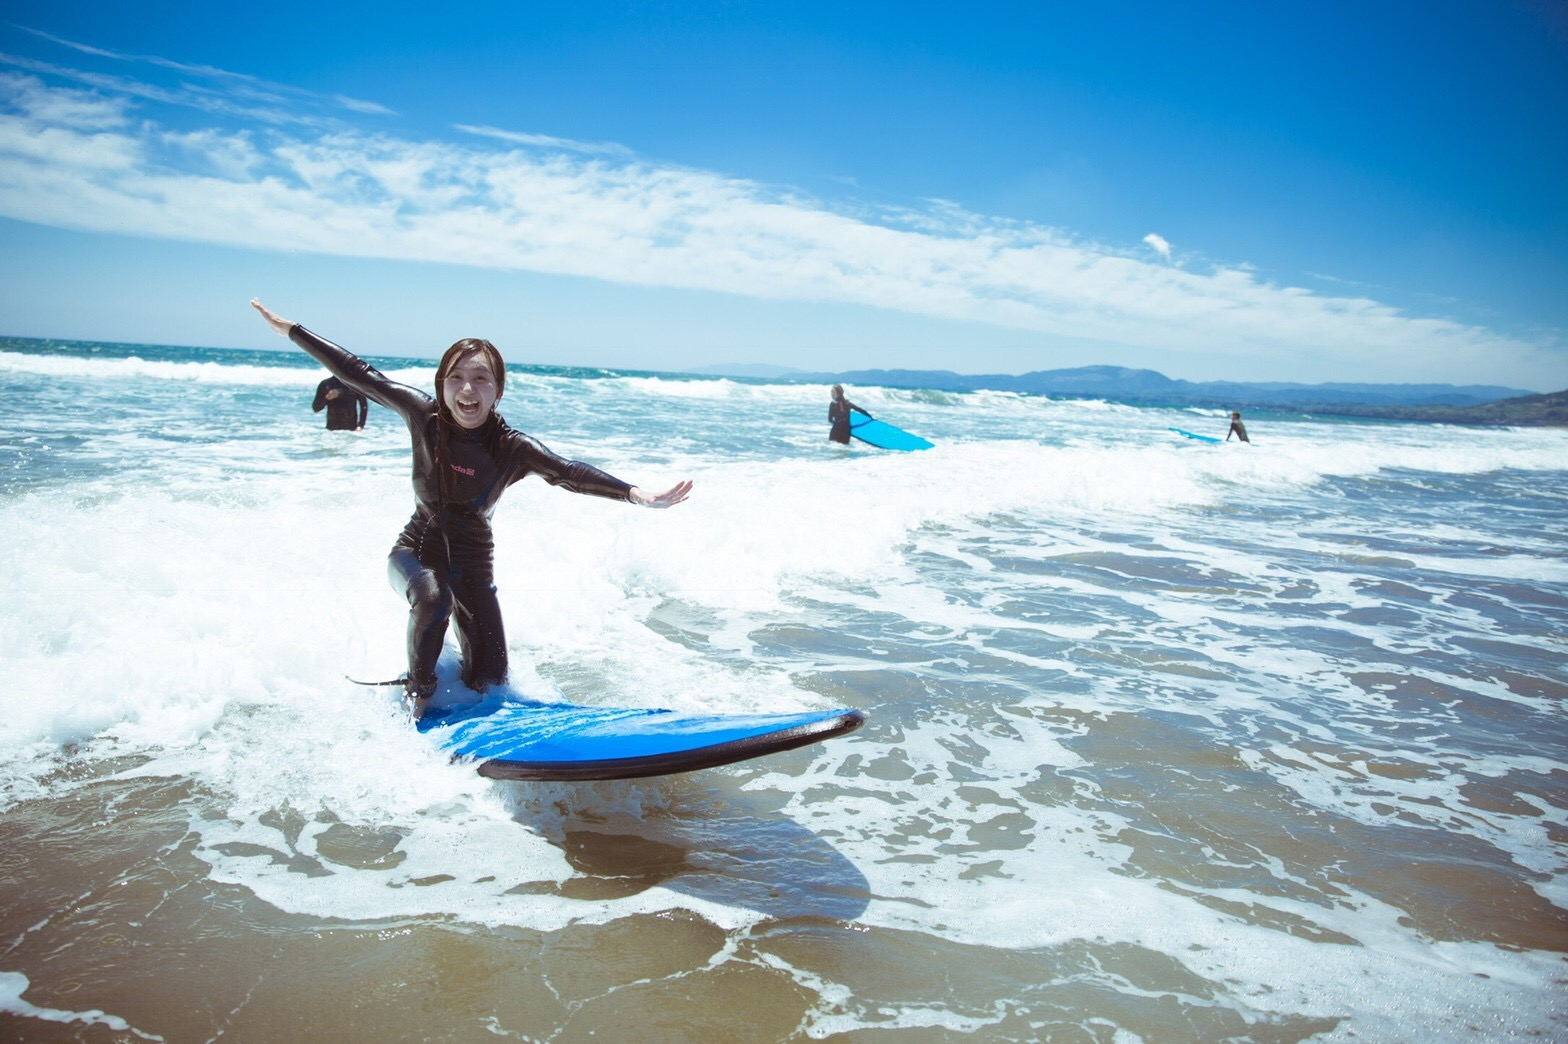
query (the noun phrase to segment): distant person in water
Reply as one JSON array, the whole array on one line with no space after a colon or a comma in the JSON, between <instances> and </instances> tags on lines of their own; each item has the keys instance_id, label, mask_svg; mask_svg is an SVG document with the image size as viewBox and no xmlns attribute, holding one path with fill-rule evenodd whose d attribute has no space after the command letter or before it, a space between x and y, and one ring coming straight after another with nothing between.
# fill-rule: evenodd
<instances>
[{"instance_id":1,"label":"distant person in water","mask_svg":"<svg viewBox=\"0 0 1568 1044\"><path fill-rule=\"evenodd\" d=\"M478 692L507 679L507 647L493 574L491 515L504 489L531 474L569 490L654 508L669 508L686 500L693 483L683 480L662 493L649 493L584 463L563 459L532 437L510 427L494 410L504 391L505 364L498 350L486 339L459 339L444 354L435 373L436 397L391 380L357 356L268 310L255 298L251 303L273 330L309 353L345 385L403 417L412 440L415 511L388 555L388 576L394 588L410 605L407 630L408 674L402 681L415 718L422 716L437 685L436 667L449 622L455 622L461 647L463 683Z\"/></svg>"},{"instance_id":2,"label":"distant person in water","mask_svg":"<svg viewBox=\"0 0 1568 1044\"><path fill-rule=\"evenodd\" d=\"M1240 442L1251 444L1245 427L1241 420L1241 416L1239 412L1232 412L1230 416L1230 426L1226 436L1227 443L1233 433L1238 437Z\"/></svg>"},{"instance_id":3,"label":"distant person in water","mask_svg":"<svg viewBox=\"0 0 1568 1044\"><path fill-rule=\"evenodd\" d=\"M834 442L847 445L850 441L851 419L851 411L858 412L871 419L869 412L846 399L842 385L836 384L831 387L831 398L828 414L830 425L829 439Z\"/></svg>"},{"instance_id":4,"label":"distant person in water","mask_svg":"<svg viewBox=\"0 0 1568 1044\"><path fill-rule=\"evenodd\" d=\"M312 408L317 414L325 408L327 412L326 423L327 430L339 430L358 431L364 428L368 414L368 401L365 396L350 389L335 376L329 376L318 385Z\"/></svg>"}]
</instances>

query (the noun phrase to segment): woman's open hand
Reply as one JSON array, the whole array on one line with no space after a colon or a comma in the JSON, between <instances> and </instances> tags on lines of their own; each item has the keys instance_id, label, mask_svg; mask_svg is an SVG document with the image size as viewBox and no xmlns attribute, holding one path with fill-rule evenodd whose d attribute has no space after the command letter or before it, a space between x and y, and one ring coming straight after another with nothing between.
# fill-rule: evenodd
<instances>
[{"instance_id":1,"label":"woman's open hand","mask_svg":"<svg viewBox=\"0 0 1568 1044\"><path fill-rule=\"evenodd\" d=\"M692 480L682 480L665 492L657 494L651 494L638 487L633 487L628 497L632 503L642 506L661 509L673 506L686 500L693 486Z\"/></svg>"},{"instance_id":2,"label":"woman's open hand","mask_svg":"<svg viewBox=\"0 0 1568 1044\"><path fill-rule=\"evenodd\" d=\"M250 303L262 316L275 332L282 336L287 337L294 323L279 316L262 305L258 298L253 298Z\"/></svg>"}]
</instances>

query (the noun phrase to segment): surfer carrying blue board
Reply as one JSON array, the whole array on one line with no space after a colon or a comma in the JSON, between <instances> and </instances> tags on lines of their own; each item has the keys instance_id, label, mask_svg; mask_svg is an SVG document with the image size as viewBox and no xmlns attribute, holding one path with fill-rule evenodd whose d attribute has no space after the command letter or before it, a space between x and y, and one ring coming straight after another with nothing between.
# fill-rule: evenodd
<instances>
[{"instance_id":1,"label":"surfer carrying blue board","mask_svg":"<svg viewBox=\"0 0 1568 1044\"><path fill-rule=\"evenodd\" d=\"M1232 412L1230 416L1230 426L1227 432L1225 441L1229 441L1232 434L1238 435L1240 442L1247 443L1251 443L1245 427L1241 420L1241 416L1239 412Z\"/></svg>"},{"instance_id":2,"label":"surfer carrying blue board","mask_svg":"<svg viewBox=\"0 0 1568 1044\"><path fill-rule=\"evenodd\" d=\"M831 426L829 436L830 441L847 445L850 441L851 427L851 411L862 413L868 418L872 418L869 412L847 400L841 384L834 384L831 389L831 398L828 415Z\"/></svg>"},{"instance_id":3,"label":"surfer carrying blue board","mask_svg":"<svg viewBox=\"0 0 1568 1044\"><path fill-rule=\"evenodd\" d=\"M584 463L563 459L532 437L509 426L494 410L504 391L505 364L498 350L487 340L469 338L455 342L443 355L435 374L436 397L391 380L351 352L274 313L254 298L251 303L273 330L306 351L349 388L403 417L412 439L415 511L388 555L388 575L393 586L410 604L407 637L409 668L404 684L415 718L422 716L437 685L436 667L449 623L455 620L461 647L464 684L478 692L505 681L508 669L506 642L493 574L492 513L505 488L533 473L567 490L664 509L686 501L693 484L685 479L662 493L652 494Z\"/></svg>"}]
</instances>

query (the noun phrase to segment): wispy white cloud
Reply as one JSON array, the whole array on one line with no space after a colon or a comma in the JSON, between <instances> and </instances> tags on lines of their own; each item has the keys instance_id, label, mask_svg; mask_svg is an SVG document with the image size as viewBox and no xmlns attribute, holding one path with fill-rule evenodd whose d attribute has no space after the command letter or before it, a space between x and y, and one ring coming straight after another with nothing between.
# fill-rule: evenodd
<instances>
[{"instance_id":1,"label":"wispy white cloud","mask_svg":"<svg viewBox=\"0 0 1568 1044\"><path fill-rule=\"evenodd\" d=\"M395 111L387 107L375 102L338 95L333 95L333 101L347 111L357 114L379 116L396 116Z\"/></svg>"},{"instance_id":2,"label":"wispy white cloud","mask_svg":"<svg viewBox=\"0 0 1568 1044\"><path fill-rule=\"evenodd\" d=\"M169 132L157 139L165 147L182 152L194 170L205 170L220 178L231 181L249 180L263 163L263 158L247 135L218 132L210 128L187 133Z\"/></svg>"},{"instance_id":3,"label":"wispy white cloud","mask_svg":"<svg viewBox=\"0 0 1568 1044\"><path fill-rule=\"evenodd\" d=\"M193 78L197 81L209 80L240 97L274 103L290 97L311 97L310 93L288 85L272 83L253 76L207 65L185 63L154 55L139 55L104 49L59 37L31 27L19 26L21 30L60 46L83 54L133 66L144 65L170 71ZM377 103L333 95L332 101L346 109L363 114L390 115L392 111Z\"/></svg>"},{"instance_id":4,"label":"wispy white cloud","mask_svg":"<svg viewBox=\"0 0 1568 1044\"><path fill-rule=\"evenodd\" d=\"M1225 349L1254 356L1310 352L1351 361L1372 352L1409 357L1414 373L1457 372L1468 363L1526 358L1538 347L1480 327L1407 315L1367 297L1325 295L1266 282L1239 266L1200 271L1169 265L1170 245L1155 233L1143 238L1161 263L1037 224L990 218L944 200L901 210L852 209L743 179L643 161L622 147L467 125L457 128L476 141L411 140L258 102L260 81L213 77L204 93L11 61L31 73L0 75L0 215L59 227L239 246L537 271L643 286L701 289L768 299L848 303L1164 351ZM159 123L157 103L207 113L207 124L192 130Z\"/></svg>"},{"instance_id":5,"label":"wispy white cloud","mask_svg":"<svg viewBox=\"0 0 1568 1044\"><path fill-rule=\"evenodd\" d=\"M632 155L631 150L614 143L588 143L546 135L511 131L485 126L458 124L454 128L463 133L519 145L543 149L628 157Z\"/></svg>"},{"instance_id":6,"label":"wispy white cloud","mask_svg":"<svg viewBox=\"0 0 1568 1044\"><path fill-rule=\"evenodd\" d=\"M206 65L182 63L155 56L127 54L81 44L26 27L19 27L28 33L84 55L112 62L125 73L88 70L0 52L0 64L48 78L78 83L111 96L194 109L218 116L281 125L328 126L350 116L390 116L396 113L379 103L339 95L327 96ZM173 83L156 83L157 74L174 73Z\"/></svg>"},{"instance_id":7,"label":"wispy white cloud","mask_svg":"<svg viewBox=\"0 0 1568 1044\"><path fill-rule=\"evenodd\" d=\"M9 97L15 110L43 127L63 127L77 129L101 129L123 125L127 121L125 100L117 97L105 97L97 92L47 87L35 78L13 73L0 73L0 92Z\"/></svg>"}]
</instances>

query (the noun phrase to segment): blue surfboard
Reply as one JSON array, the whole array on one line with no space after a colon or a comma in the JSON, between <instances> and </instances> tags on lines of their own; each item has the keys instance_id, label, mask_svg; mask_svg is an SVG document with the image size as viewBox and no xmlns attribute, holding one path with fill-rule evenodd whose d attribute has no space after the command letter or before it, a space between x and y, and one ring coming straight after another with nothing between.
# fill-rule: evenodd
<instances>
[{"instance_id":1,"label":"blue surfboard","mask_svg":"<svg viewBox=\"0 0 1568 1044\"><path fill-rule=\"evenodd\" d=\"M919 436L911 434L885 422L873 419L857 413L851 421L850 432L852 436L878 448L907 451L928 449L933 447L933 443Z\"/></svg>"},{"instance_id":2,"label":"blue surfboard","mask_svg":"<svg viewBox=\"0 0 1568 1044\"><path fill-rule=\"evenodd\" d=\"M416 727L455 758L473 759L481 776L500 779L588 781L656 776L714 767L806 745L855 731L865 721L862 712L842 709L776 714L690 714L658 709L597 707L534 701L507 694L468 695L469 699L438 706L445 693L439 693Z\"/></svg>"},{"instance_id":3,"label":"blue surfboard","mask_svg":"<svg viewBox=\"0 0 1568 1044\"><path fill-rule=\"evenodd\" d=\"M1219 443L1224 441L1218 438L1193 433L1171 426L1168 430L1186 438L1207 443Z\"/></svg>"}]
</instances>

